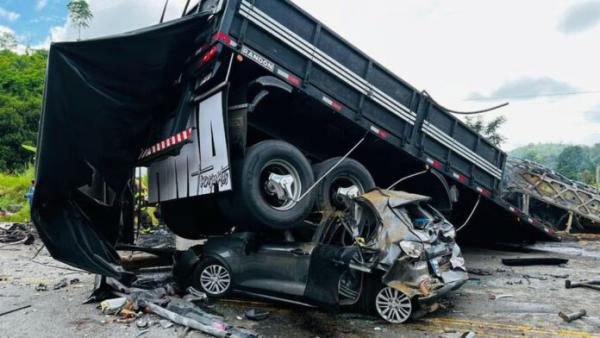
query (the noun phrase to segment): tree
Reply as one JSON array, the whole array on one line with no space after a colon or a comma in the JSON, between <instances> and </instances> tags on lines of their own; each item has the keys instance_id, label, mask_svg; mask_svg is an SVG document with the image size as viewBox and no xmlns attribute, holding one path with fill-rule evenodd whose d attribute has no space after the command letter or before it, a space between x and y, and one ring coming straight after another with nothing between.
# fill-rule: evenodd
<instances>
[{"instance_id":1,"label":"tree","mask_svg":"<svg viewBox=\"0 0 600 338\"><path fill-rule=\"evenodd\" d=\"M0 50L13 50L17 47L18 43L18 41L14 33L13 33L9 31L2 31L4 32L0 32Z\"/></svg>"},{"instance_id":2,"label":"tree","mask_svg":"<svg viewBox=\"0 0 600 338\"><path fill-rule=\"evenodd\" d=\"M82 39L81 38L81 32L82 28L88 28L93 15L86 0L69 0L71 1L67 4L67 8L69 12L69 16L74 25L78 28L78 40Z\"/></svg>"},{"instance_id":3,"label":"tree","mask_svg":"<svg viewBox=\"0 0 600 338\"><path fill-rule=\"evenodd\" d=\"M499 132L500 127L508 120L503 116L499 116L486 123L481 116L476 117L472 117L468 116L470 117L466 117L465 123L474 130L478 133L482 135L491 143L496 146L500 146L507 139L503 136Z\"/></svg>"},{"instance_id":4,"label":"tree","mask_svg":"<svg viewBox=\"0 0 600 338\"><path fill-rule=\"evenodd\" d=\"M593 177L592 172L594 171L594 167L590 159L588 151L581 146L569 146L562 151L558 157L556 169L559 172L563 175L571 179L590 183L590 177Z\"/></svg>"},{"instance_id":5,"label":"tree","mask_svg":"<svg viewBox=\"0 0 600 338\"><path fill-rule=\"evenodd\" d=\"M0 171L16 172L25 169L35 154L24 149L22 145L36 145L38 123L40 115L44 84L45 72L47 60L47 51L34 51L30 53L21 55L9 50L2 50L0 54Z\"/></svg>"}]
</instances>

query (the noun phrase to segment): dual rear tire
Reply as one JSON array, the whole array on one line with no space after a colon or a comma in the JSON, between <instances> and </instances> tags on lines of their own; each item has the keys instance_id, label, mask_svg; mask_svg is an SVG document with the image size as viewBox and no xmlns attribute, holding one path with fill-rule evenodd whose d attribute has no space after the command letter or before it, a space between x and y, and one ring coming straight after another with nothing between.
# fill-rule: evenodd
<instances>
[{"instance_id":1,"label":"dual rear tire","mask_svg":"<svg viewBox=\"0 0 600 338\"><path fill-rule=\"evenodd\" d=\"M368 170L358 161L351 159L332 158L312 166L300 150L288 143L277 140L266 140L249 147L244 158L233 162L232 171L233 191L219 194L216 199L206 198L173 201L164 204L165 222L180 236L191 239L226 232L232 225L253 231L260 231L269 229L288 230L303 224L311 213L320 214L329 210L344 208L344 197L355 197L374 188L375 184ZM318 178L326 175L310 193L306 193Z\"/></svg>"},{"instance_id":2,"label":"dual rear tire","mask_svg":"<svg viewBox=\"0 0 600 338\"><path fill-rule=\"evenodd\" d=\"M285 230L292 229L303 223L313 211L321 212L327 210L343 208L343 195L354 197L373 189L376 185L368 170L356 160L347 158L340 162L341 158L332 158L312 167L300 150L288 143L277 140L268 140L257 143L249 148L244 159L233 163L233 191L220 196L218 204L223 215L235 225L252 230L261 230L267 229ZM313 190L307 193L316 180L326 174L327 175Z\"/></svg>"}]
</instances>

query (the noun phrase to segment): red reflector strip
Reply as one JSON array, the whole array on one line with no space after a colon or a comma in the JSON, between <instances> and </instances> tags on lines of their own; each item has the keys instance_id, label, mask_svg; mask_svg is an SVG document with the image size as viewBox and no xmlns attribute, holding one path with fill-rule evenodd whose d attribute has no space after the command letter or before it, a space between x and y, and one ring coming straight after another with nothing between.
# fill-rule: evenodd
<instances>
[{"instance_id":1,"label":"red reflector strip","mask_svg":"<svg viewBox=\"0 0 600 338\"><path fill-rule=\"evenodd\" d=\"M520 215L520 210L517 208L511 206L510 208L509 206L510 211L517 215Z\"/></svg>"},{"instance_id":2,"label":"red reflector strip","mask_svg":"<svg viewBox=\"0 0 600 338\"><path fill-rule=\"evenodd\" d=\"M327 104L333 108L335 110L339 112L342 108L342 105L339 103L325 96L323 96L322 100Z\"/></svg>"},{"instance_id":3,"label":"red reflector strip","mask_svg":"<svg viewBox=\"0 0 600 338\"><path fill-rule=\"evenodd\" d=\"M233 47L237 45L238 44L234 41L227 35L222 32L217 32L212 38L212 42L220 41L228 45Z\"/></svg>"},{"instance_id":4,"label":"red reflector strip","mask_svg":"<svg viewBox=\"0 0 600 338\"><path fill-rule=\"evenodd\" d=\"M426 161L428 164L435 168L441 168L442 164L439 161L431 159L432 158L427 158Z\"/></svg>"},{"instance_id":5,"label":"red reflector strip","mask_svg":"<svg viewBox=\"0 0 600 338\"><path fill-rule=\"evenodd\" d=\"M290 74L287 78L289 82L296 86L300 86L301 82L302 81L298 78Z\"/></svg>"},{"instance_id":6,"label":"red reflector strip","mask_svg":"<svg viewBox=\"0 0 600 338\"><path fill-rule=\"evenodd\" d=\"M389 136L389 133L386 131L382 129L375 126L371 126L370 129L373 132L380 137L385 139L386 138Z\"/></svg>"},{"instance_id":7,"label":"red reflector strip","mask_svg":"<svg viewBox=\"0 0 600 338\"><path fill-rule=\"evenodd\" d=\"M301 80L297 77L279 68L276 71L278 75L285 79L289 82L295 86L300 86L301 82Z\"/></svg>"},{"instance_id":8,"label":"red reflector strip","mask_svg":"<svg viewBox=\"0 0 600 338\"><path fill-rule=\"evenodd\" d=\"M481 188L482 187L477 187L476 189L481 195L485 197L489 197L490 193L490 192L485 189Z\"/></svg>"},{"instance_id":9,"label":"red reflector strip","mask_svg":"<svg viewBox=\"0 0 600 338\"><path fill-rule=\"evenodd\" d=\"M461 183L465 183L466 181L466 177L463 175L457 174L459 173L454 172L453 175L453 177L459 181Z\"/></svg>"},{"instance_id":10,"label":"red reflector strip","mask_svg":"<svg viewBox=\"0 0 600 338\"><path fill-rule=\"evenodd\" d=\"M141 159L160 152L168 148L182 143L190 138L192 129L189 128L172 136L166 139L155 144L143 151L139 158Z\"/></svg>"},{"instance_id":11,"label":"red reflector strip","mask_svg":"<svg viewBox=\"0 0 600 338\"><path fill-rule=\"evenodd\" d=\"M534 224L536 224L536 220L532 218L530 218L528 219L529 223Z\"/></svg>"}]
</instances>

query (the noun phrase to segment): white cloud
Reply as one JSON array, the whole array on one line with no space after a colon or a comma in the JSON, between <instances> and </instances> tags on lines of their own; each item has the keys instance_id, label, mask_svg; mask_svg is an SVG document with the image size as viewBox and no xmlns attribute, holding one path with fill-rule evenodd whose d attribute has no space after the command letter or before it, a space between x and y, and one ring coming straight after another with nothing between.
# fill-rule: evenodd
<instances>
[{"instance_id":1,"label":"white cloud","mask_svg":"<svg viewBox=\"0 0 600 338\"><path fill-rule=\"evenodd\" d=\"M42 10L47 4L47 0L36 0L36 4L35 6L36 10Z\"/></svg>"},{"instance_id":2,"label":"white cloud","mask_svg":"<svg viewBox=\"0 0 600 338\"><path fill-rule=\"evenodd\" d=\"M88 3L94 16L90 23L90 27L81 31L81 38L86 39L121 33L148 26L158 24L163 10L164 1L146 1L124 0L88 0ZM51 28L50 37L52 42L63 41L72 41L77 39L78 35L78 30L68 19L63 26L56 26ZM165 21L179 17L185 4L186 0L170 0L165 17Z\"/></svg>"},{"instance_id":3,"label":"white cloud","mask_svg":"<svg viewBox=\"0 0 600 338\"><path fill-rule=\"evenodd\" d=\"M556 0L506 0L488 1L468 0L440 1L406 0L402 1L372 0L367 7L362 0L294 0L296 3L419 90L425 89L441 103L456 110L476 110L494 105L505 100L480 102L468 100L470 93L493 93L504 85L516 79L538 79L549 78L586 92L600 90L600 78L595 71L600 57L600 48L595 48L600 40L600 29L590 29L584 34L564 34L556 29L571 2ZM600 102L600 94L591 94L522 100L510 100L511 105L499 111L509 120L500 131L509 138L503 148L509 150L517 146L533 142L591 143L600 141L597 126L585 121L584 113ZM499 113L490 113L490 118Z\"/></svg>"},{"instance_id":4,"label":"white cloud","mask_svg":"<svg viewBox=\"0 0 600 338\"><path fill-rule=\"evenodd\" d=\"M565 11L564 15L558 26L560 31L567 34L582 32L591 29L599 23L600 23L600 1L596 0L590 0L582 2L577 2L575 3Z\"/></svg>"},{"instance_id":5,"label":"white cloud","mask_svg":"<svg viewBox=\"0 0 600 338\"><path fill-rule=\"evenodd\" d=\"M20 14L18 13L7 10L2 7L0 7L0 18L10 21L16 21L20 16Z\"/></svg>"}]
</instances>

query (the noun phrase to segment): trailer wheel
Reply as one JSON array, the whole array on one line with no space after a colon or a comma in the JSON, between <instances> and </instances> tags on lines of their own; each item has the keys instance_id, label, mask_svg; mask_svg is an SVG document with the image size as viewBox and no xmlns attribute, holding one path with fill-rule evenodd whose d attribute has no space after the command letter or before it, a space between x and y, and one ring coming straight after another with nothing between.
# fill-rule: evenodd
<instances>
[{"instance_id":1,"label":"trailer wheel","mask_svg":"<svg viewBox=\"0 0 600 338\"><path fill-rule=\"evenodd\" d=\"M346 158L323 179L315 190L315 210L319 212L335 209L344 208L342 200L342 194L351 197L359 196L375 188L375 183L369 171L359 162L353 159ZM329 159L314 166L313 168L315 179L318 179L329 171L341 158L338 157ZM356 215L357 221L359 221L359 215Z\"/></svg>"},{"instance_id":2,"label":"trailer wheel","mask_svg":"<svg viewBox=\"0 0 600 338\"><path fill-rule=\"evenodd\" d=\"M268 140L255 144L249 148L244 159L233 164L233 178L234 190L229 194L224 194L219 204L224 215L229 215L235 225L257 229L264 227L276 229L290 229L304 221L311 211L314 204L314 194L308 194L301 201L300 198L314 182L314 177L310 164L303 154L295 147L288 143L276 140Z\"/></svg>"}]
</instances>

